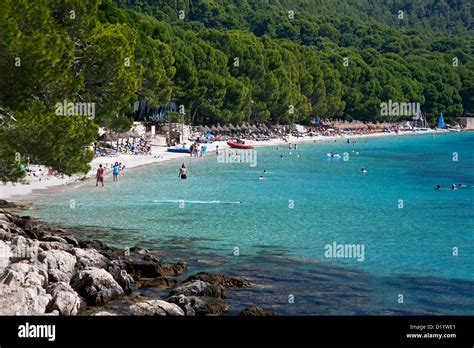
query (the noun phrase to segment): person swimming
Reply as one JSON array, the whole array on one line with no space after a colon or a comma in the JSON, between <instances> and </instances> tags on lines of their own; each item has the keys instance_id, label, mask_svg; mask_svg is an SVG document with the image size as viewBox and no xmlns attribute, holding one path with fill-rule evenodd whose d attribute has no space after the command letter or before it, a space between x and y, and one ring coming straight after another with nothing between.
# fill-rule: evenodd
<instances>
[{"instance_id":1,"label":"person swimming","mask_svg":"<svg viewBox=\"0 0 474 348\"><path fill-rule=\"evenodd\" d=\"M440 190L441 188L441 187L438 183L437 186L436 185L435 190Z\"/></svg>"},{"instance_id":2,"label":"person swimming","mask_svg":"<svg viewBox=\"0 0 474 348\"><path fill-rule=\"evenodd\" d=\"M259 178L259 180L264 180L264 179L263 175L260 175Z\"/></svg>"},{"instance_id":3,"label":"person swimming","mask_svg":"<svg viewBox=\"0 0 474 348\"><path fill-rule=\"evenodd\" d=\"M183 179L187 179L187 169L184 163L182 163L182 165L179 171L180 178Z\"/></svg>"},{"instance_id":4,"label":"person swimming","mask_svg":"<svg viewBox=\"0 0 474 348\"><path fill-rule=\"evenodd\" d=\"M467 185L465 185L461 183L460 184L459 182L458 187L464 187Z\"/></svg>"},{"instance_id":5,"label":"person swimming","mask_svg":"<svg viewBox=\"0 0 474 348\"><path fill-rule=\"evenodd\" d=\"M457 190L457 188L456 184L452 184L451 189L452 190Z\"/></svg>"},{"instance_id":6,"label":"person swimming","mask_svg":"<svg viewBox=\"0 0 474 348\"><path fill-rule=\"evenodd\" d=\"M362 168L361 171L361 173L367 173L368 171L364 168Z\"/></svg>"}]
</instances>

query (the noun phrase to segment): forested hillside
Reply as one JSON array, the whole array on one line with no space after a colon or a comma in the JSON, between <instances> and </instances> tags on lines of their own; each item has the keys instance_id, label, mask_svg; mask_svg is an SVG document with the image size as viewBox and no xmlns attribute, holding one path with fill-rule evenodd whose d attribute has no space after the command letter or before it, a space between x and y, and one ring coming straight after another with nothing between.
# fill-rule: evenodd
<instances>
[{"instance_id":1,"label":"forested hillside","mask_svg":"<svg viewBox=\"0 0 474 348\"><path fill-rule=\"evenodd\" d=\"M380 102L390 99L402 102L420 102L424 113L433 119L442 111L448 118L455 118L465 110L472 111L473 105L472 21L470 1L371 1L365 0L343 1L321 0L312 1L280 0L275 1L225 0L116 0L120 7L134 10L120 13L112 6L102 5L107 20L113 22L126 22L143 32L145 25L148 33L171 46L176 58L176 65L187 64L186 70L196 70L184 79L179 68L175 81L176 90L172 98L190 109L192 120L197 123L236 122L253 117L260 121L267 120L274 122L303 122L315 116L354 118L366 120L379 119ZM208 60L205 67L196 53L203 45L216 52L209 57L225 55L227 69L223 73L221 61ZM220 86L216 91L207 88L211 81ZM295 114L288 114L288 105L295 105ZM156 18L161 22L136 14L139 12ZM178 91L187 86L187 93L183 97ZM235 67L235 58L239 59L239 67ZM189 88L195 78L194 89Z\"/></svg>"}]
</instances>

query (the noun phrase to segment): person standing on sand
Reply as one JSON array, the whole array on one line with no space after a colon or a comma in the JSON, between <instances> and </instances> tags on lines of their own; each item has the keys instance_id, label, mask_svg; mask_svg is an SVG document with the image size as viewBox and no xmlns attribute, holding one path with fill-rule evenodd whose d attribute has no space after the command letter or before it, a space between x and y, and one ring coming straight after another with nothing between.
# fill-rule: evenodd
<instances>
[{"instance_id":1,"label":"person standing on sand","mask_svg":"<svg viewBox=\"0 0 474 348\"><path fill-rule=\"evenodd\" d=\"M96 178L96 188L98 185L100 181L102 185L103 188L104 186L104 173L105 171L101 164L99 164L99 168L97 169Z\"/></svg>"},{"instance_id":2,"label":"person standing on sand","mask_svg":"<svg viewBox=\"0 0 474 348\"><path fill-rule=\"evenodd\" d=\"M120 166L118 162L115 162L114 166L113 167L113 181L116 182L118 181L118 176L120 172Z\"/></svg>"},{"instance_id":3,"label":"person standing on sand","mask_svg":"<svg viewBox=\"0 0 474 348\"><path fill-rule=\"evenodd\" d=\"M187 179L187 169L184 163L182 163L182 165L179 171L179 175L181 179Z\"/></svg>"}]
</instances>

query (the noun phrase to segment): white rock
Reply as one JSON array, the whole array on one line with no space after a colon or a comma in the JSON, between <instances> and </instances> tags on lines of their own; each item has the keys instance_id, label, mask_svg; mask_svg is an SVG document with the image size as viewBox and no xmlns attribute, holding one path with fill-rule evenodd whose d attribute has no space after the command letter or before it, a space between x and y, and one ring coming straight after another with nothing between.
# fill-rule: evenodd
<instances>
[{"instance_id":1,"label":"white rock","mask_svg":"<svg viewBox=\"0 0 474 348\"><path fill-rule=\"evenodd\" d=\"M48 274L51 281L55 282L59 282L61 281L69 283L75 271L76 261L76 257L65 251L61 250L48 250L40 253L38 257L39 261L46 264L48 270Z\"/></svg>"},{"instance_id":2,"label":"white rock","mask_svg":"<svg viewBox=\"0 0 474 348\"><path fill-rule=\"evenodd\" d=\"M60 282L51 286L49 291L52 297L52 300L48 307L48 311L52 312L57 311L61 315L68 316L73 315L77 315L84 304L77 292L73 290L69 284L64 282Z\"/></svg>"},{"instance_id":3,"label":"white rock","mask_svg":"<svg viewBox=\"0 0 474 348\"><path fill-rule=\"evenodd\" d=\"M95 268L88 268L75 274L71 281L71 285L81 296L85 298L88 304L97 305L102 305L121 296L123 296L124 292L120 286L114 279L110 273L103 269Z\"/></svg>"},{"instance_id":4,"label":"white rock","mask_svg":"<svg viewBox=\"0 0 474 348\"><path fill-rule=\"evenodd\" d=\"M95 249L90 249L72 248L72 254L76 256L77 262L77 267L80 269L84 269L89 267L93 267L102 268L106 269L109 262L109 260Z\"/></svg>"},{"instance_id":5,"label":"white rock","mask_svg":"<svg viewBox=\"0 0 474 348\"><path fill-rule=\"evenodd\" d=\"M141 316L184 316L184 312L180 307L175 304L169 303L165 301L161 300L149 300L132 305L130 308L134 315Z\"/></svg>"}]
</instances>

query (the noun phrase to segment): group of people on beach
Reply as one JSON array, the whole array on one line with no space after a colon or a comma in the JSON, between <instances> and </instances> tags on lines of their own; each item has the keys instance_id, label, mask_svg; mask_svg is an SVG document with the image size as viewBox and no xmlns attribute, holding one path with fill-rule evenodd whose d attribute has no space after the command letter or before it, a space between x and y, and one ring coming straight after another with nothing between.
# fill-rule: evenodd
<instances>
[{"instance_id":1,"label":"group of people on beach","mask_svg":"<svg viewBox=\"0 0 474 348\"><path fill-rule=\"evenodd\" d=\"M206 147L204 146L201 147L198 142L195 141L190 147L190 155L192 158L194 154L195 157L202 157L202 156L206 150Z\"/></svg>"},{"instance_id":2,"label":"group of people on beach","mask_svg":"<svg viewBox=\"0 0 474 348\"><path fill-rule=\"evenodd\" d=\"M119 174L125 169L125 165L124 164L123 166L121 162L115 162L115 163L112 167L113 181L118 183L119 179ZM96 173L96 187L99 186L99 182L103 188L104 187L104 183L105 169L102 165L100 163Z\"/></svg>"}]
</instances>

